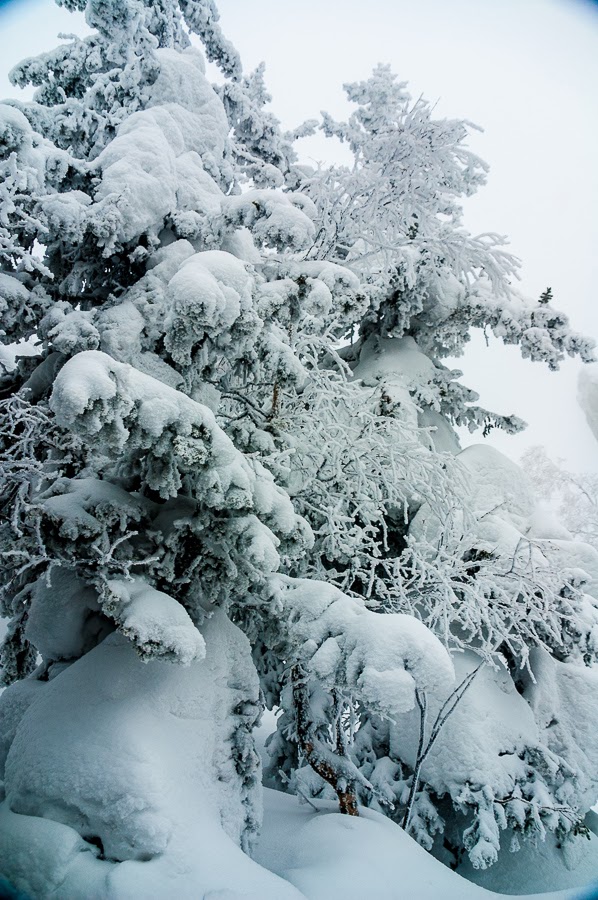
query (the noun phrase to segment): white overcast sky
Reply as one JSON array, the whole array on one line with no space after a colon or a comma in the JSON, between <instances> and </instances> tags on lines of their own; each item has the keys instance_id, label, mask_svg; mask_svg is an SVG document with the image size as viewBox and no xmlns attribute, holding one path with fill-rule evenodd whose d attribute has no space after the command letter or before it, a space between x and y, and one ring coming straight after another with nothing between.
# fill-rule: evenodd
<instances>
[{"instance_id":1,"label":"white overcast sky","mask_svg":"<svg viewBox=\"0 0 598 900\"><path fill-rule=\"evenodd\" d=\"M358 0L218 0L223 28L239 49L247 71L265 59L273 109L286 126L293 126L325 109L339 117L347 114L341 83L365 78L377 62L389 62L402 80L409 80L412 93L437 101L436 115L468 118L485 128L472 136L470 146L491 165L488 185L466 206L466 225L472 232L493 231L510 236L511 250L523 260L522 288L536 297L550 284L558 307L568 314L577 329L598 338L598 101L598 7L586 0ZM521 360L517 349L492 341L488 349L481 336L455 365L464 370L466 384L481 393L481 402L495 411L518 414L529 422L529 429L517 438L492 434L491 442L515 459L532 443L544 443L552 455L564 457L572 468L598 470L598 448L575 401L578 361L568 361L556 375L539 364ZM55 46L57 32L80 30L77 19L47 0L16 0L0 9L0 97L16 95L5 74L21 58ZM320 142L305 149L320 159L331 158L334 148Z\"/></svg>"}]
</instances>

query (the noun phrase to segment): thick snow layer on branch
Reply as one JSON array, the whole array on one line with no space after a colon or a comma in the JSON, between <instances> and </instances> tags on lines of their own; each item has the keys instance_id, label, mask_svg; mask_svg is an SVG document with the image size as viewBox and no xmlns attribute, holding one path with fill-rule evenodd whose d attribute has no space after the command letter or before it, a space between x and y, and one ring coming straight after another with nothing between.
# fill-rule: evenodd
<instances>
[{"instance_id":1,"label":"thick snow layer on branch","mask_svg":"<svg viewBox=\"0 0 598 900\"><path fill-rule=\"evenodd\" d=\"M411 426L419 425L431 429L430 437L436 450L440 452L458 453L460 448L457 436L444 415L430 405L418 401L418 394L433 382L439 371L430 357L423 353L414 338L408 336L400 338L382 338L373 335L365 341L360 349L359 360L353 371L354 377L363 381L365 385L381 385L393 415Z\"/></svg>"},{"instance_id":2,"label":"thick snow layer on branch","mask_svg":"<svg viewBox=\"0 0 598 900\"><path fill-rule=\"evenodd\" d=\"M497 672L486 666L478 672L473 683L444 726L423 767L422 776L440 794L458 792L465 784L490 785L497 794L509 794L525 770L525 764L520 755L526 746L537 746L539 742L539 731L532 711L524 698L519 695L506 671ZM414 723L406 729L405 723L398 722L393 738L397 749L411 766L415 763L419 727ZM464 654L453 657L458 681L479 666L479 658L469 651ZM448 696L451 686L447 685L446 690L430 700L431 712L440 707L444 695Z\"/></svg>"},{"instance_id":3,"label":"thick snow layer on branch","mask_svg":"<svg viewBox=\"0 0 598 900\"><path fill-rule=\"evenodd\" d=\"M412 616L400 614L377 614L325 582L275 577L271 583L275 602L280 605L282 615L289 618L289 644L294 647L298 659L308 664L314 676L330 689L337 687L353 690L372 709L384 715L393 715L413 709L416 689L437 692L454 680L454 671L449 655L438 639L419 621Z\"/></svg>"},{"instance_id":4,"label":"thick snow layer on branch","mask_svg":"<svg viewBox=\"0 0 598 900\"><path fill-rule=\"evenodd\" d=\"M150 91L148 107L177 105L188 112L198 116L201 121L185 120L190 126L184 137L191 142L189 149L201 153L207 151L213 153L216 158L224 154L228 124L221 101L210 83L205 76L205 65L203 55L197 47L189 46L182 53L174 49L163 48L156 51L160 72Z\"/></svg>"},{"instance_id":5,"label":"thick snow layer on branch","mask_svg":"<svg viewBox=\"0 0 598 900\"><path fill-rule=\"evenodd\" d=\"M5 103L0 103L0 142L3 146L3 155L10 156L14 152L21 167L21 189L26 188L30 189L36 187L43 191L44 178L46 166L50 163L56 165L59 159L64 162L66 155L34 131L25 115L15 106Z\"/></svg>"},{"instance_id":6,"label":"thick snow layer on branch","mask_svg":"<svg viewBox=\"0 0 598 900\"><path fill-rule=\"evenodd\" d=\"M361 379L367 384L372 385L388 379L403 379L407 388L418 385L434 376L436 368L429 356L422 352L413 338L408 336L400 339L371 337L366 341L360 351L359 362L354 371L354 376Z\"/></svg>"},{"instance_id":7,"label":"thick snow layer on branch","mask_svg":"<svg viewBox=\"0 0 598 900\"><path fill-rule=\"evenodd\" d=\"M0 313L2 317L2 328L1 335L6 333L4 322L7 316L8 310L13 310L19 306L25 308L27 307L30 295L29 290L16 278L10 275L0 272Z\"/></svg>"},{"instance_id":8,"label":"thick snow layer on branch","mask_svg":"<svg viewBox=\"0 0 598 900\"><path fill-rule=\"evenodd\" d=\"M212 340L227 333L241 315L251 310L253 279L244 263L231 254L223 251L206 251L194 255L185 260L168 285L166 296L168 311L165 324L165 345L177 364L191 365L193 349L209 336Z\"/></svg>"},{"instance_id":9,"label":"thick snow layer on branch","mask_svg":"<svg viewBox=\"0 0 598 900\"><path fill-rule=\"evenodd\" d=\"M468 319L479 327L489 326L495 335L507 343L519 344L523 358L546 362L551 369L556 370L566 354L572 356L579 355L586 363L594 360L595 342L570 328L568 318L549 304L543 305L528 299L511 287L507 295L496 293L488 280L480 278L465 299Z\"/></svg>"},{"instance_id":10,"label":"thick snow layer on branch","mask_svg":"<svg viewBox=\"0 0 598 900\"><path fill-rule=\"evenodd\" d=\"M269 247L281 248L289 246L295 249L303 249L311 243L315 235L312 206L302 195L283 194L273 190L250 190L238 196L227 198L223 206L225 219L230 225L250 227L254 235L255 239Z\"/></svg>"},{"instance_id":11,"label":"thick snow layer on branch","mask_svg":"<svg viewBox=\"0 0 598 900\"><path fill-rule=\"evenodd\" d=\"M598 761L594 736L598 727L595 700L598 674L581 665L557 662L544 650L533 651L530 662L535 679L522 674L517 685L506 670L483 667L442 728L422 768L422 779L439 797L448 794L455 805L465 813L475 808L477 821L463 835L473 868L483 869L495 863L509 836L502 833L510 827L519 834L534 824L543 840L547 832L561 828L572 848L577 839L572 831L576 817L582 818L596 797ZM415 711L399 718L390 730L391 750L413 767L415 763L420 725ZM479 657L469 651L454 657L459 682L479 665ZM428 704L428 722L435 720L443 698L436 695Z\"/></svg>"},{"instance_id":12,"label":"thick snow layer on branch","mask_svg":"<svg viewBox=\"0 0 598 900\"><path fill-rule=\"evenodd\" d=\"M228 124L222 103L205 77L203 59L198 50L190 47L184 53L166 49L156 51L161 72L150 91L150 99L146 108L129 116L119 127L116 136L93 163L102 178L89 214L95 233L108 248L116 241L129 242L145 232L158 230L166 216L190 210L200 216L217 215L223 195L216 181L220 180L228 132Z\"/></svg>"},{"instance_id":13,"label":"thick snow layer on branch","mask_svg":"<svg viewBox=\"0 0 598 900\"><path fill-rule=\"evenodd\" d=\"M176 600L162 592L156 590L139 577L129 581L111 579L106 584L102 596L102 607L105 613L116 621L120 631L135 645L142 659L149 660L155 657L162 657L187 665L205 656L205 642L186 611Z\"/></svg>"},{"instance_id":14,"label":"thick snow layer on branch","mask_svg":"<svg viewBox=\"0 0 598 900\"><path fill-rule=\"evenodd\" d=\"M68 167L68 155L58 149L34 131L22 111L7 103L0 103L0 260L7 271L13 271L16 265L21 272L37 272L49 276L50 272L32 247L33 239L48 233L35 202L46 193L53 190L56 183L60 182ZM20 311L17 303L10 307L8 316L0 303L3 332L8 333L17 321L21 327L16 329L15 338L23 338L32 333L34 327L24 334L23 325L31 324L31 318L27 314L32 304L25 304L25 311Z\"/></svg>"},{"instance_id":15,"label":"thick snow layer on branch","mask_svg":"<svg viewBox=\"0 0 598 900\"><path fill-rule=\"evenodd\" d=\"M595 701L598 691L598 669L556 660L539 647L532 654L531 664L536 680L527 684L525 696L542 731L544 741L554 753L562 755L568 762L574 773L570 781L565 780L560 790L559 799L585 811L595 804L598 787L598 743L595 738L598 731L598 706Z\"/></svg>"},{"instance_id":16,"label":"thick snow layer on branch","mask_svg":"<svg viewBox=\"0 0 598 900\"><path fill-rule=\"evenodd\" d=\"M97 221L96 232L102 227L102 217L108 219L111 205L114 210L113 215L118 215L119 221L115 237L122 242L130 241L164 219L168 213L176 207L176 173L175 158L165 132L176 123L171 118L149 110L133 114L120 126L118 135L98 157L97 165L102 173L102 180L95 195L96 202L108 201L94 211L94 217Z\"/></svg>"},{"instance_id":17,"label":"thick snow layer on branch","mask_svg":"<svg viewBox=\"0 0 598 900\"><path fill-rule=\"evenodd\" d=\"M28 121L22 112L9 104L3 103L0 106L0 137L4 145L11 151L19 150L25 146L31 145L32 137L33 133Z\"/></svg>"},{"instance_id":18,"label":"thick snow layer on branch","mask_svg":"<svg viewBox=\"0 0 598 900\"><path fill-rule=\"evenodd\" d=\"M103 436L109 445L123 447L130 438L128 424L132 431L137 428L149 446L160 438L166 429L173 427L177 435L191 435L194 428L206 432L206 445L197 442L195 464L211 462L223 468L238 464L243 459L231 442L216 424L212 413L183 394L158 381L137 371L131 366L117 362L106 354L94 350L78 354L67 362L55 379L51 402L51 406L59 422L66 427L72 427L82 434Z\"/></svg>"},{"instance_id":19,"label":"thick snow layer on branch","mask_svg":"<svg viewBox=\"0 0 598 900\"><path fill-rule=\"evenodd\" d=\"M52 486L52 492L42 497L41 504L45 512L59 527L61 536L75 539L82 535L98 536L106 526L108 521L118 521L123 527L126 522L139 521L152 504L144 498L134 495L107 481L89 477L77 479L62 478Z\"/></svg>"},{"instance_id":20,"label":"thick snow layer on branch","mask_svg":"<svg viewBox=\"0 0 598 900\"><path fill-rule=\"evenodd\" d=\"M98 351L88 351L79 354L67 362L56 378L51 400L51 406L59 422L83 436L93 446L105 452L118 451L123 447L151 450L156 457L172 457L179 475L170 475L165 484L157 478L151 485L165 496L174 496L180 486L182 473L203 474L202 486L205 490L201 499L216 508L253 509L259 514L264 513L285 533L297 526L298 520L285 493L275 485L272 476L257 462L246 460L216 423L213 412L178 391ZM258 479L261 483L258 495L255 490Z\"/></svg>"}]
</instances>

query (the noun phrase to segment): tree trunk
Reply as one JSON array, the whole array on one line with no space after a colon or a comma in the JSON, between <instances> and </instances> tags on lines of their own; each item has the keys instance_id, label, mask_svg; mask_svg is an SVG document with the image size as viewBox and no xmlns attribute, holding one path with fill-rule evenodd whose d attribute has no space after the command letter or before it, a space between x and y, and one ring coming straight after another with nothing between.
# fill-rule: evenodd
<instances>
[{"instance_id":1,"label":"tree trunk","mask_svg":"<svg viewBox=\"0 0 598 900\"><path fill-rule=\"evenodd\" d=\"M323 744L316 735L316 730L309 714L309 699L305 672L300 664L293 666L292 675L293 696L297 714L297 730L299 745L307 761L318 775L331 785L338 797L339 809L342 814L354 816L359 815L354 781L348 777L343 764L345 760Z\"/></svg>"}]
</instances>

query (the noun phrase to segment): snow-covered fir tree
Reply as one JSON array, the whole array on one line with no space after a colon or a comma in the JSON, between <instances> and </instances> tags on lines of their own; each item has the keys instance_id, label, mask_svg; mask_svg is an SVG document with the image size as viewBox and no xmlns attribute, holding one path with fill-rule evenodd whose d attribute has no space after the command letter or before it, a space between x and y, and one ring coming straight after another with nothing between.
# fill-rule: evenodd
<instances>
[{"instance_id":1,"label":"snow-covered fir tree","mask_svg":"<svg viewBox=\"0 0 598 900\"><path fill-rule=\"evenodd\" d=\"M332 796L350 816L363 804L384 812L453 866L465 852L477 868L492 864L505 844L555 831L561 844L577 840L585 813L598 799L598 713L592 698L598 685L598 553L551 530L521 469L483 444L461 451L453 426L519 431L523 422L476 406L477 397L441 359L462 351L473 327L486 328L554 370L566 353L592 360L592 347L550 303L527 300L513 286L517 263L494 234L472 237L462 225L461 201L485 181L486 166L467 149L467 124L439 119L384 67L346 90L356 109L346 123L325 116L285 135L270 112L262 69L245 76L237 52L220 30L213 0L65 0L64 6L84 11L92 33L13 69L13 83L36 85L34 101L0 103L0 299L4 343L36 339L40 352L4 374L1 387L2 605L11 624L1 652L5 690L0 703L0 870L35 897L201 896L225 889L284 900L298 892L249 858L261 820L261 769L252 734L264 703L279 711L266 778L305 797ZM298 162L293 139L319 128L349 144L353 166L312 168ZM199 42L223 75L218 86L209 83ZM36 846L35 865L23 850Z\"/></svg>"}]
</instances>

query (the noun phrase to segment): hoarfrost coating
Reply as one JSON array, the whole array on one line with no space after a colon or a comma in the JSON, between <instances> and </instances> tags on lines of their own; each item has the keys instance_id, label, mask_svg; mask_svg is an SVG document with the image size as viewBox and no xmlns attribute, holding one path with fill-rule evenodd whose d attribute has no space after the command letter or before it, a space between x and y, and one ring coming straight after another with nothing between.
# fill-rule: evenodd
<instances>
[{"instance_id":1,"label":"hoarfrost coating","mask_svg":"<svg viewBox=\"0 0 598 900\"><path fill-rule=\"evenodd\" d=\"M358 837L417 859L417 869L446 896L486 895L413 847L412 837L451 867L505 872L505 852L520 845L533 869L534 841L545 839L555 871L581 854L585 815L598 798L594 681L598 658L597 553L536 501L533 483L502 455L481 445L461 451L455 427L516 432L525 426L515 414L489 411L441 360L462 350L473 328L487 329L554 370L567 353L589 362L594 350L547 298L526 298L512 287L518 264L495 233L471 236L462 224L462 200L484 184L488 167L467 149L468 123L440 119L384 66L346 89L353 111L343 123L326 114L284 134L270 111L263 67L246 75L210 1L78 0L66 6L84 10L92 33L13 69L14 84L36 86L34 101L0 103L0 304L3 344L0 403L1 603L9 624L2 646L1 751L0 870L34 898L229 894L279 898L327 896L331 883L363 885L350 859ZM264 706L279 712L267 744L266 783L327 809L330 798L355 821L343 829L334 814L316 815L279 862L271 822L296 820L295 799L271 798L260 851L263 790L254 734ZM352 166L315 167L298 161L295 140L316 128L347 143ZM223 74L211 85L194 34Z\"/></svg>"}]
</instances>

